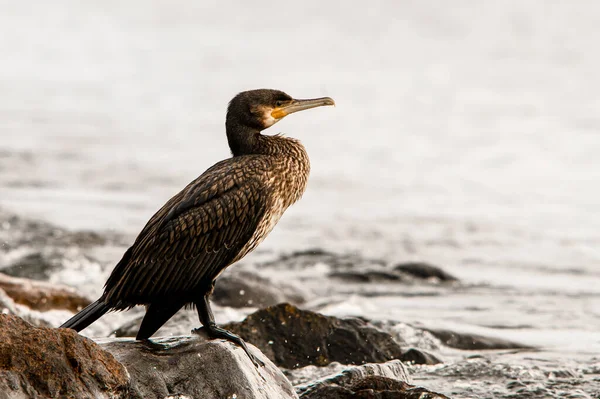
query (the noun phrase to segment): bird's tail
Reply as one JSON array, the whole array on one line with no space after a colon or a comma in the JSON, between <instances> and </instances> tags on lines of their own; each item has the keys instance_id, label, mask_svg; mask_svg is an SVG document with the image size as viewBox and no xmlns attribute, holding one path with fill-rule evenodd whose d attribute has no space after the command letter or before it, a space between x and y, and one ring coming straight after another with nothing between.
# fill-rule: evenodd
<instances>
[{"instance_id":1,"label":"bird's tail","mask_svg":"<svg viewBox=\"0 0 600 399\"><path fill-rule=\"evenodd\" d=\"M60 328L68 328L73 329L79 332L80 331L87 327L109 311L111 307L99 299L86 307L62 325L61 324Z\"/></svg>"}]
</instances>

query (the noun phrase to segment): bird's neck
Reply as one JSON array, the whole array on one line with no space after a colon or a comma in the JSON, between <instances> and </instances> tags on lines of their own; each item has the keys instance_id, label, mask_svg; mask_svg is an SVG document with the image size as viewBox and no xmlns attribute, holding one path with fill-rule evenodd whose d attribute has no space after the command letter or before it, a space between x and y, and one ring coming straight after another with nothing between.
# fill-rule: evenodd
<instances>
[{"instance_id":1,"label":"bird's neck","mask_svg":"<svg viewBox=\"0 0 600 399\"><path fill-rule=\"evenodd\" d=\"M237 156L255 154L259 143L260 130L244 125L238 123L234 120L232 120L228 117L226 124L226 132L229 146L233 156Z\"/></svg>"},{"instance_id":2,"label":"bird's neck","mask_svg":"<svg viewBox=\"0 0 600 399\"><path fill-rule=\"evenodd\" d=\"M256 155L289 156L294 157L306 155L304 148L297 140L279 135L270 136L261 134L261 130L248 126L236 123L233 121L228 120L226 124L226 129L229 146L233 156L252 155Z\"/></svg>"}]
</instances>

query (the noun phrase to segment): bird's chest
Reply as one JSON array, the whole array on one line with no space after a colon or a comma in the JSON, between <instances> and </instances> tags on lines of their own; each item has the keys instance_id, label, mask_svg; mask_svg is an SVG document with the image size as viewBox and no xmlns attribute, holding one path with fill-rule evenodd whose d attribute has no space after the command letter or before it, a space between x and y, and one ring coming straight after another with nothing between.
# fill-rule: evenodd
<instances>
[{"instance_id":1,"label":"bird's chest","mask_svg":"<svg viewBox=\"0 0 600 399\"><path fill-rule=\"evenodd\" d=\"M254 232L250 239L243 247L232 263L240 259L253 250L259 245L274 228L287 208L300 199L306 188L310 167L305 151L300 147L301 151L294 157L279 157L273 161L270 177L267 181L267 190L270 194L267 201L267 205L263 214L257 224Z\"/></svg>"},{"instance_id":2,"label":"bird's chest","mask_svg":"<svg viewBox=\"0 0 600 399\"><path fill-rule=\"evenodd\" d=\"M273 229L278 222L288 206L284 202L282 199L278 198L273 200L273 204L265 212L257 224L257 226L253 234L232 263L242 258L257 247Z\"/></svg>"}]
</instances>

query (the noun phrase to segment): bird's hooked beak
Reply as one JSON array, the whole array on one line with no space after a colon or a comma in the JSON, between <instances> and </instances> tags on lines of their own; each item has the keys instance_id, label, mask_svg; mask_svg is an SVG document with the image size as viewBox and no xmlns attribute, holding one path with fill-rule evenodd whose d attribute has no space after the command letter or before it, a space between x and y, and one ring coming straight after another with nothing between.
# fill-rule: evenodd
<instances>
[{"instance_id":1,"label":"bird's hooked beak","mask_svg":"<svg viewBox=\"0 0 600 399\"><path fill-rule=\"evenodd\" d=\"M296 112L318 107L325 106L335 105L334 100L329 97L321 97L323 98L309 99L299 99L301 100L293 99L288 103L275 108L271 111L271 115L276 121L288 115Z\"/></svg>"}]
</instances>

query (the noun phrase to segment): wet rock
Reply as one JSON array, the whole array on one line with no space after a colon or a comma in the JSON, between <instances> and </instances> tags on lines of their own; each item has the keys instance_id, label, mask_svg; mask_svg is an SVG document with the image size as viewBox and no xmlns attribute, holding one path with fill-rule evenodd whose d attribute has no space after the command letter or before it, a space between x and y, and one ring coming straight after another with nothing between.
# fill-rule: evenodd
<instances>
[{"instance_id":1,"label":"wet rock","mask_svg":"<svg viewBox=\"0 0 600 399\"><path fill-rule=\"evenodd\" d=\"M378 364L368 364L345 369L339 373L322 378L296 387L301 399L422 399L443 399L447 397L410 384L411 380L408 372L404 365L397 359L386 363Z\"/></svg>"},{"instance_id":2,"label":"wet rock","mask_svg":"<svg viewBox=\"0 0 600 399\"><path fill-rule=\"evenodd\" d=\"M510 349L533 349L533 347L507 340L499 338L481 336L481 335L466 333L458 333L453 331L441 329L428 329L429 332L448 346L454 348L466 350L487 350Z\"/></svg>"},{"instance_id":3,"label":"wet rock","mask_svg":"<svg viewBox=\"0 0 600 399\"><path fill-rule=\"evenodd\" d=\"M326 264L333 270L366 269L376 266L384 266L385 262L373 259L367 259L355 254L337 254L316 248L303 251L294 252L288 255L285 255L273 261L263 263L261 266L270 267L283 268L287 270L301 270L313 266L318 263Z\"/></svg>"},{"instance_id":4,"label":"wet rock","mask_svg":"<svg viewBox=\"0 0 600 399\"><path fill-rule=\"evenodd\" d=\"M106 340L101 342L102 347L113 354L116 359L126 366L131 376L132 384L131 397L137 399L190 398L217 399L226 398L265 399L276 398L280 399L297 398L294 388L277 367L255 348L250 345L252 352L265 363L264 367L255 367L245 352L238 346L223 340L205 340L200 336L154 339L150 341L118 340Z\"/></svg>"},{"instance_id":5,"label":"wet rock","mask_svg":"<svg viewBox=\"0 0 600 399\"><path fill-rule=\"evenodd\" d=\"M389 321L373 320L371 323L382 330L389 333L396 341L401 343L403 347L413 347L435 352L439 351L442 346L439 340L433 336L430 332L425 331L421 328L413 326L409 324L395 321Z\"/></svg>"},{"instance_id":6,"label":"wet rock","mask_svg":"<svg viewBox=\"0 0 600 399\"><path fill-rule=\"evenodd\" d=\"M8 296L4 290L0 288L0 313L5 314L10 314L17 315L18 310L17 309L16 305L13 299Z\"/></svg>"},{"instance_id":7,"label":"wet rock","mask_svg":"<svg viewBox=\"0 0 600 399\"><path fill-rule=\"evenodd\" d=\"M74 232L58 227L46 222L31 220L18 216L0 208L0 243L2 243L1 249L6 251L23 246L38 248L47 246L56 247L74 246L79 248L104 245L110 242L123 242L124 238L118 235L99 234L95 232L85 232L87 231Z\"/></svg>"},{"instance_id":8,"label":"wet rock","mask_svg":"<svg viewBox=\"0 0 600 399\"><path fill-rule=\"evenodd\" d=\"M255 273L244 271L241 272L229 273L219 278L217 282L211 299L216 303L223 306L240 307L264 307L283 302L288 302L296 304L302 304L305 300L304 295L296 288L288 284L274 282Z\"/></svg>"},{"instance_id":9,"label":"wet rock","mask_svg":"<svg viewBox=\"0 0 600 399\"><path fill-rule=\"evenodd\" d=\"M350 387L369 376L378 376L392 379L408 383L411 383L410 373L400 360L393 360L388 362L378 363L372 363L355 366L347 367L342 370L307 383L297 385L296 389L299 394L305 394L321 386L330 385L334 385Z\"/></svg>"},{"instance_id":10,"label":"wet rock","mask_svg":"<svg viewBox=\"0 0 600 399\"><path fill-rule=\"evenodd\" d=\"M17 316L21 318L27 322L35 326L42 327L52 327L51 323L47 321L37 318L33 315L31 311L24 311L24 309L17 306L12 298L9 297L4 290L0 288L0 313L8 315L13 315Z\"/></svg>"},{"instance_id":11,"label":"wet rock","mask_svg":"<svg viewBox=\"0 0 600 399\"><path fill-rule=\"evenodd\" d=\"M16 316L10 315L0 315L0 392L5 394L7 398L109 398L113 399L129 398L129 377L124 367L109 353L105 351L92 341L79 335L72 330L34 327Z\"/></svg>"},{"instance_id":12,"label":"wet rock","mask_svg":"<svg viewBox=\"0 0 600 399\"><path fill-rule=\"evenodd\" d=\"M60 268L60 263L56 262L40 252L35 252L26 255L16 260L9 265L1 269L1 272L7 275L15 277L21 277L44 281L49 279L52 274L52 272Z\"/></svg>"},{"instance_id":13,"label":"wet rock","mask_svg":"<svg viewBox=\"0 0 600 399\"><path fill-rule=\"evenodd\" d=\"M333 272L329 274L329 277L343 280L349 282L363 283L380 282L396 282L404 280L402 274L393 271L383 270L350 270L344 271Z\"/></svg>"},{"instance_id":14,"label":"wet rock","mask_svg":"<svg viewBox=\"0 0 600 399\"><path fill-rule=\"evenodd\" d=\"M346 364L361 364L371 362L383 362L401 357L402 351L400 345L388 334L377 329L363 320L351 318L341 319L300 309L290 304L286 303L260 310L250 315L242 322L229 324L224 327L240 335L247 341L255 345L280 367L295 368L311 365L324 366L335 361Z\"/></svg>"},{"instance_id":15,"label":"wet rock","mask_svg":"<svg viewBox=\"0 0 600 399\"><path fill-rule=\"evenodd\" d=\"M368 376L348 388L336 385L323 386L308 393L301 396L302 399L450 399L446 396L438 393L432 392L425 388L408 384L404 382L384 377L376 376Z\"/></svg>"},{"instance_id":16,"label":"wet rock","mask_svg":"<svg viewBox=\"0 0 600 399\"><path fill-rule=\"evenodd\" d=\"M432 365L444 363L434 355L420 349L415 348L411 348L403 353L400 359L404 362L422 365Z\"/></svg>"},{"instance_id":17,"label":"wet rock","mask_svg":"<svg viewBox=\"0 0 600 399\"><path fill-rule=\"evenodd\" d=\"M74 289L69 287L38 281L8 276L4 274L0 273L0 288L4 290L16 303L28 306L29 308L42 311L53 309L66 309L75 312L89 304L90 300L80 294Z\"/></svg>"},{"instance_id":18,"label":"wet rock","mask_svg":"<svg viewBox=\"0 0 600 399\"><path fill-rule=\"evenodd\" d=\"M408 274L414 277L422 279L429 279L433 278L442 281L457 281L458 279L450 274L446 272L439 267L427 263L421 262L410 262L406 263L402 263L395 266L393 270Z\"/></svg>"}]
</instances>

